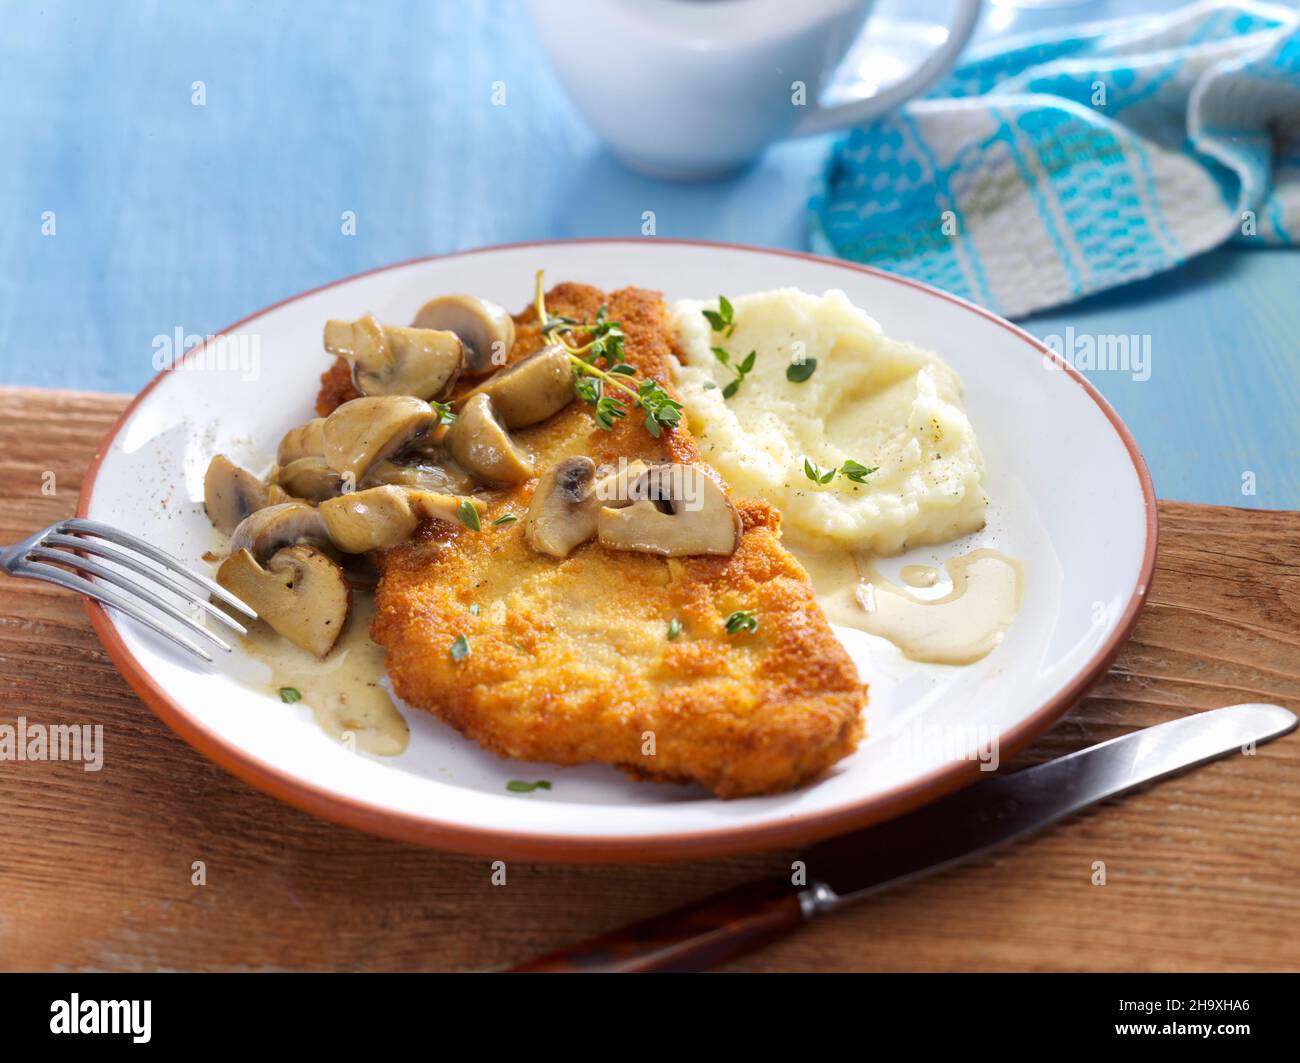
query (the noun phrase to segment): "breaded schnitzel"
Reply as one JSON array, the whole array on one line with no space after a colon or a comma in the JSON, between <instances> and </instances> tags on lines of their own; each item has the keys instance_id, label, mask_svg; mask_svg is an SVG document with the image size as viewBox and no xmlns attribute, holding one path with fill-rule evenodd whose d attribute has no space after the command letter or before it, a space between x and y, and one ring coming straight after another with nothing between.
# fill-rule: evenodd
<instances>
[{"instance_id":1,"label":"breaded schnitzel","mask_svg":"<svg viewBox=\"0 0 1300 1063\"><path fill-rule=\"evenodd\" d=\"M387 669L398 695L502 756L563 764L604 762L646 779L698 782L722 798L772 793L800 786L854 750L861 736L866 689L817 604L807 574L779 542L780 513L762 501L735 500L744 531L732 556L659 557L586 543L561 560L535 552L525 537L523 522L537 479L491 494L481 532L437 520L426 522L412 540L377 555L380 577L371 634L387 650ZM513 433L516 441L535 456L538 473L575 454L614 465L620 458L703 464L685 424L653 438L634 409L608 432L595 425L590 407L576 401L540 425ZM609 318L622 322L627 362L668 388L671 340L661 295L629 288L608 295L585 285L560 284L547 295L548 312L587 322L607 303ZM532 307L516 317L516 339L508 365L545 345ZM336 368L323 377L321 414L352 395ZM739 610L754 611L758 628L727 633L726 618ZM490 522L507 512L520 519L500 527ZM469 652L452 655L451 646L463 635ZM681 633L668 638L674 619Z\"/></svg>"}]
</instances>

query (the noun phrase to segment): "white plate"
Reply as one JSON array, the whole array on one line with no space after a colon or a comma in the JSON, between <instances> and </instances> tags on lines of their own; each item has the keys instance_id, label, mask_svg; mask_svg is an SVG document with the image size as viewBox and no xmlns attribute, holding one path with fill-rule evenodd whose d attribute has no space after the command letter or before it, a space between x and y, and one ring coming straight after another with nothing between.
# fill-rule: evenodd
<instances>
[{"instance_id":1,"label":"white plate","mask_svg":"<svg viewBox=\"0 0 1300 1063\"><path fill-rule=\"evenodd\" d=\"M840 632L871 689L867 742L823 778L793 793L721 802L697 789L632 782L605 766L561 768L500 760L427 715L405 709L413 733L408 751L392 759L350 752L319 731L306 708L251 692L216 669L203 671L130 622L91 605L92 621L121 672L167 723L200 751L250 782L314 813L377 833L490 856L614 861L716 854L803 841L885 818L976 779L996 740L1001 761L1047 726L1103 675L1135 621L1154 563L1156 524L1152 486L1131 436L1096 392L1031 337L991 314L925 286L851 264L781 251L647 239L517 245L413 262L354 277L274 305L225 331L260 345L257 379L212 357L213 341L189 355L185 364L209 363L210 369L165 372L140 394L110 434L85 483L79 512L134 532L197 565L212 539L201 501L204 470L215 452L265 462L283 431L313 415L324 319L374 312L383 320L404 321L432 294L470 290L516 309L528 303L534 271L543 266L550 281L577 280L611 290L628 284L661 289L669 300L792 286L818 293L835 286L879 320L888 335L936 350L961 373L969 412L986 456L991 507L987 530L959 544L918 550L898 561L945 559L975 543L993 545L1025 562L1023 607L1002 644L986 659L965 668L914 664L887 643L854 631ZM522 797L504 789L511 778L548 778L555 788Z\"/></svg>"}]
</instances>

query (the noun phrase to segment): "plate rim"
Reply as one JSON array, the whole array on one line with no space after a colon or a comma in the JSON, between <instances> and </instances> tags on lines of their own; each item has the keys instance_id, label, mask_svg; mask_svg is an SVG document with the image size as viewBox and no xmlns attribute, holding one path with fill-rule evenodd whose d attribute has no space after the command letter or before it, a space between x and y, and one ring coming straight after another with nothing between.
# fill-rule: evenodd
<instances>
[{"instance_id":1,"label":"plate rim","mask_svg":"<svg viewBox=\"0 0 1300 1063\"><path fill-rule=\"evenodd\" d=\"M879 795L771 822L689 832L636 836L577 837L478 827L396 811L307 782L229 742L195 719L155 680L129 650L104 607L88 599L84 602L92 627L115 667L154 714L197 752L245 782L294 807L329 821L392 839L470 855L559 862L612 863L694 859L768 850L786 845L805 844L892 818L974 782L980 775L978 763L964 760L947 764ZM1065 687L998 740L1006 759L1045 731L1106 675L1132 631L1150 588L1159 536L1156 497L1147 466L1132 434L1108 401L1083 375L1031 334L983 307L922 282L867 265L798 250L698 239L609 236L505 243L412 258L358 272L294 294L259 309L216 332L184 354L187 359L211 342L287 305L365 277L423 263L510 250L609 244L653 244L727 250L797 258L860 272L920 290L969 310L1001 327L1056 364L1099 407L1123 443L1137 476L1143 499L1145 544L1135 586L1113 632ZM133 397L102 439L83 478L76 513L87 517L102 463L127 421L169 371L161 370Z\"/></svg>"}]
</instances>

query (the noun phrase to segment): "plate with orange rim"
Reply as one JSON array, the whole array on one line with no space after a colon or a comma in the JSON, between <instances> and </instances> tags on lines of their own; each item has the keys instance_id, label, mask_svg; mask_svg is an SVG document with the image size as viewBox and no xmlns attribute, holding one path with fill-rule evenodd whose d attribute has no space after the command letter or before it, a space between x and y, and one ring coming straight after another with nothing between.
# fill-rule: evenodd
<instances>
[{"instance_id":1,"label":"plate with orange rim","mask_svg":"<svg viewBox=\"0 0 1300 1063\"><path fill-rule=\"evenodd\" d=\"M919 665L879 638L836 628L869 688L868 737L854 753L811 784L781 795L718 800L699 788L631 781L605 765L560 767L501 760L425 713L402 707L411 732L408 748L394 757L358 753L320 730L308 709L239 683L224 664L199 666L127 619L88 602L91 621L114 663L152 710L201 753L257 787L314 814L364 830L434 847L498 857L613 862L710 856L802 843L889 818L979 778L1047 728L1105 674L1136 621L1155 564L1156 518L1154 491L1135 442L1115 413L1087 381L1034 338L994 314L933 288L874 269L795 252L690 241L612 239L508 245L407 262L335 282L261 310L195 347L138 394L106 437L84 481L78 513L143 536L203 571L213 535L202 503L204 471L214 453L249 453L250 441L274 440L313 415L323 321L374 312L381 320L406 321L432 293L469 290L514 310L529 302L534 271L611 290L630 285L661 290L668 300L793 287L816 293L838 288L880 322L885 334L938 352L963 378L967 410L985 454L990 504L986 529L956 545L924 548L925 561L942 560L975 547L994 547L1019 559L1026 575L1019 612L996 650L971 666ZM511 779L550 780L551 789L522 794L506 789ZM251 342L256 358L215 356Z\"/></svg>"}]
</instances>

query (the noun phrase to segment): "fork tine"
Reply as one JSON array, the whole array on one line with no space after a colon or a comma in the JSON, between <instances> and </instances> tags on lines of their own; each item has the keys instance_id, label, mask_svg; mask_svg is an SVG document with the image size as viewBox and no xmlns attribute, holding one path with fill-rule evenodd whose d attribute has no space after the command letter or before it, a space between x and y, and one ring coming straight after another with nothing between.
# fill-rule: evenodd
<instances>
[{"instance_id":1,"label":"fork tine","mask_svg":"<svg viewBox=\"0 0 1300 1063\"><path fill-rule=\"evenodd\" d=\"M120 573L97 562L66 551L37 547L28 552L27 557L48 560L88 573L140 598L172 619L189 627L193 632L202 636L224 651L231 652L230 646L203 626L147 587L131 581Z\"/></svg>"},{"instance_id":2,"label":"fork tine","mask_svg":"<svg viewBox=\"0 0 1300 1063\"><path fill-rule=\"evenodd\" d=\"M130 548L156 561L206 589L210 594L253 619L257 619L256 612L213 580L192 571L177 559L140 538L99 522L78 518L72 518L61 522L53 531L82 532L100 537L118 545Z\"/></svg>"},{"instance_id":3,"label":"fork tine","mask_svg":"<svg viewBox=\"0 0 1300 1063\"><path fill-rule=\"evenodd\" d=\"M184 599L188 604L197 604L209 614L234 630L240 635L247 635L247 630L228 614L173 578L164 571L142 563L125 551L97 539L54 533L41 540L41 546L64 546L100 556L139 574L152 579Z\"/></svg>"},{"instance_id":4,"label":"fork tine","mask_svg":"<svg viewBox=\"0 0 1300 1063\"><path fill-rule=\"evenodd\" d=\"M74 575L56 567L36 562L30 562L18 565L11 573L16 576L43 580L84 595L124 613L151 630L210 664L214 659L199 645L161 625L156 619L125 596L108 586L99 585L86 578Z\"/></svg>"}]
</instances>

